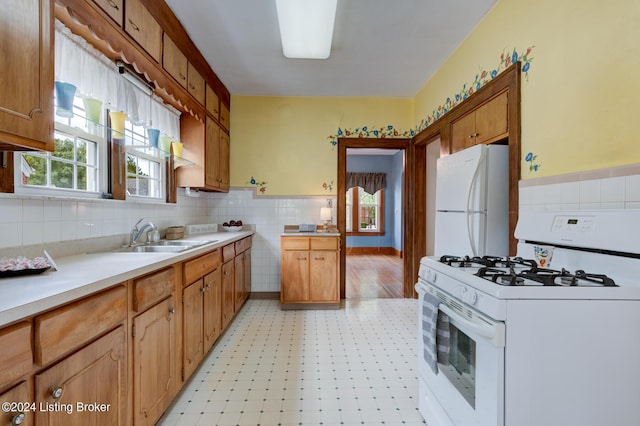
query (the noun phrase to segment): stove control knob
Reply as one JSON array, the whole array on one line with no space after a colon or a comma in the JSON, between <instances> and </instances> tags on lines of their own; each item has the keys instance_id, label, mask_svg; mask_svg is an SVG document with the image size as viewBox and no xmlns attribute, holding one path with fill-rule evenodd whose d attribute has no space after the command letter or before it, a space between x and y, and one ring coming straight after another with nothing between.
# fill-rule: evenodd
<instances>
[{"instance_id":1,"label":"stove control knob","mask_svg":"<svg viewBox=\"0 0 640 426\"><path fill-rule=\"evenodd\" d=\"M466 303L470 305L474 305L476 303L477 299L477 295L476 291L472 290L466 290L462 296L462 300Z\"/></svg>"},{"instance_id":2,"label":"stove control knob","mask_svg":"<svg viewBox=\"0 0 640 426\"><path fill-rule=\"evenodd\" d=\"M462 286L458 287L454 290L454 296L455 296L460 299L463 299L464 301L464 296L467 291L466 287Z\"/></svg>"}]
</instances>

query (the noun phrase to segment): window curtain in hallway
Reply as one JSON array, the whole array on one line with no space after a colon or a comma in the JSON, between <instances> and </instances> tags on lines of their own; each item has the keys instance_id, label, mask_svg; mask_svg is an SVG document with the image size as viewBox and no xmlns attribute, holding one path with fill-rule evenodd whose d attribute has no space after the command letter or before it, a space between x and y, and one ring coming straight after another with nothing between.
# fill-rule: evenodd
<instances>
[{"instance_id":1,"label":"window curtain in hallway","mask_svg":"<svg viewBox=\"0 0 640 426\"><path fill-rule=\"evenodd\" d=\"M347 172L346 175L346 190L356 187L362 187L368 194L375 194L377 191L386 187L386 173L379 173Z\"/></svg>"}]
</instances>

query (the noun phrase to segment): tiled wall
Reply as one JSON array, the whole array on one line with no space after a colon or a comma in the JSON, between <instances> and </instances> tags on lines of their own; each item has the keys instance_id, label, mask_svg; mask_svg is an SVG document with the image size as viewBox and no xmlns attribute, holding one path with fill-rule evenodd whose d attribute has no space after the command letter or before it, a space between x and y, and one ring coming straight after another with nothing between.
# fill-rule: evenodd
<instances>
[{"instance_id":1,"label":"tiled wall","mask_svg":"<svg viewBox=\"0 0 640 426\"><path fill-rule=\"evenodd\" d=\"M320 223L320 208L326 206L327 199L331 199L334 207L334 220L335 224L335 196L322 196L289 198L254 196L254 190L232 190L227 194L210 194L211 199L210 222L220 223L234 219L240 219L245 223L256 224L256 233L253 240L252 255L252 290L262 292L280 291L280 236L285 224Z\"/></svg>"},{"instance_id":2,"label":"tiled wall","mask_svg":"<svg viewBox=\"0 0 640 426\"><path fill-rule=\"evenodd\" d=\"M519 196L520 210L537 210L622 209L629 208L640 209L640 165L628 166L535 179L520 181Z\"/></svg>"},{"instance_id":3,"label":"tiled wall","mask_svg":"<svg viewBox=\"0 0 640 426\"><path fill-rule=\"evenodd\" d=\"M232 190L227 194L201 193L199 198L186 197L183 190L179 190L177 205L137 203L108 200L81 200L9 195L0 194L0 255L15 256L24 254L29 255L24 246L37 250L42 246L61 243L83 247L79 242L96 238L128 234L132 226L141 218L153 222L161 229L172 225L210 223L220 223L234 219L241 219L244 223L256 225L252 254L252 291L279 291L280 286L279 261L280 235L285 224L321 223L319 216L320 208L326 205L328 197L335 204L335 196L284 198L257 197L254 190Z\"/></svg>"}]
</instances>

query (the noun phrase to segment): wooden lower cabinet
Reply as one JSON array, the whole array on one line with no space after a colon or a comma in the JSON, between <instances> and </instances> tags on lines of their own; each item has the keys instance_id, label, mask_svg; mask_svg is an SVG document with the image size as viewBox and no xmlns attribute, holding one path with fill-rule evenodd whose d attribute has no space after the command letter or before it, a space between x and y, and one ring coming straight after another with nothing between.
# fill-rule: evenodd
<instances>
[{"instance_id":1,"label":"wooden lower cabinet","mask_svg":"<svg viewBox=\"0 0 640 426\"><path fill-rule=\"evenodd\" d=\"M232 259L222 264L222 328L225 329L231 321L235 313L235 284L234 280L235 276L235 261Z\"/></svg>"},{"instance_id":2,"label":"wooden lower cabinet","mask_svg":"<svg viewBox=\"0 0 640 426\"><path fill-rule=\"evenodd\" d=\"M186 380L196 369L203 357L205 352L204 345L204 307L203 303L204 285L204 280L200 279L183 289L182 301L183 303L183 369L182 380Z\"/></svg>"},{"instance_id":3,"label":"wooden lower cabinet","mask_svg":"<svg viewBox=\"0 0 640 426\"><path fill-rule=\"evenodd\" d=\"M124 325L114 330L35 376L36 425L46 425L77 426L96 425L127 425L127 385L126 334Z\"/></svg>"},{"instance_id":4,"label":"wooden lower cabinet","mask_svg":"<svg viewBox=\"0 0 640 426\"><path fill-rule=\"evenodd\" d=\"M0 412L0 426L12 426L17 425L28 426L32 426L34 423L35 410L30 410L36 406L21 406L20 403L31 403L33 400L30 389L29 382L23 381L12 388L0 394L0 404L10 403L8 409L3 408Z\"/></svg>"},{"instance_id":5,"label":"wooden lower cabinet","mask_svg":"<svg viewBox=\"0 0 640 426\"><path fill-rule=\"evenodd\" d=\"M204 277L204 295L203 299L204 307L204 347L205 353L209 351L222 332L222 277L221 268L218 268Z\"/></svg>"},{"instance_id":6,"label":"wooden lower cabinet","mask_svg":"<svg viewBox=\"0 0 640 426\"><path fill-rule=\"evenodd\" d=\"M133 319L133 418L135 426L146 425L154 425L171 402L177 390L175 349L176 341L176 328L174 299L172 295Z\"/></svg>"},{"instance_id":7,"label":"wooden lower cabinet","mask_svg":"<svg viewBox=\"0 0 640 426\"><path fill-rule=\"evenodd\" d=\"M340 240L338 236L298 237L282 236L281 241L281 302L283 306L289 304L339 304L339 256Z\"/></svg>"}]
</instances>

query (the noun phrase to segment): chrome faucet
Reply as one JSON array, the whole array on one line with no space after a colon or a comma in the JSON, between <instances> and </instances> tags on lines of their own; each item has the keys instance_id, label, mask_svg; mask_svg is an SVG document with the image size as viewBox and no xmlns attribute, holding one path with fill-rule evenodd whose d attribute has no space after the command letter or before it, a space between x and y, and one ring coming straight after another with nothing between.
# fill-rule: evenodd
<instances>
[{"instance_id":1,"label":"chrome faucet","mask_svg":"<svg viewBox=\"0 0 640 426\"><path fill-rule=\"evenodd\" d=\"M130 233L130 241L129 246L132 246L138 244L138 240L145 231L147 232L147 242L153 241L151 237L150 238L150 233L157 230L156 226L151 222L145 223L142 227L138 228L138 226L145 218L141 218L133 227Z\"/></svg>"}]
</instances>

